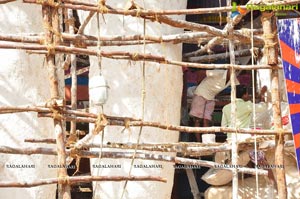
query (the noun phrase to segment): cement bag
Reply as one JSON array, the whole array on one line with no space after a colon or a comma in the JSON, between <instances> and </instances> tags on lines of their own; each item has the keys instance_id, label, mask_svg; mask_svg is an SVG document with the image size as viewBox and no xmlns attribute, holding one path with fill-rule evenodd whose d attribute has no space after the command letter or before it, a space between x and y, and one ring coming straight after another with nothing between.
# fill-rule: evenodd
<instances>
[{"instance_id":1,"label":"cement bag","mask_svg":"<svg viewBox=\"0 0 300 199\"><path fill-rule=\"evenodd\" d=\"M205 181L207 183L212 185L219 186L227 184L232 181L232 172L229 170L223 170L214 168L210 168L202 177L201 179ZM247 165L250 160L248 151L244 151L239 154L238 163L239 166L243 166ZM230 164L221 164L220 163L221 167L226 167L226 168L230 167Z\"/></svg>"}]
</instances>

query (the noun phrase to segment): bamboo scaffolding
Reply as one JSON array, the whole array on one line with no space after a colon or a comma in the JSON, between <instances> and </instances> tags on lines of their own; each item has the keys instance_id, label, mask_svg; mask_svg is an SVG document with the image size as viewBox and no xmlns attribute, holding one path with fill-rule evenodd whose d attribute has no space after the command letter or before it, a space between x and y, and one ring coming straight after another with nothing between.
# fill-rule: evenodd
<instances>
[{"instance_id":1,"label":"bamboo scaffolding","mask_svg":"<svg viewBox=\"0 0 300 199\"><path fill-rule=\"evenodd\" d=\"M278 133L276 134L275 161L275 165L284 165L284 137L281 133L282 127L281 116L281 112L279 87L279 83L278 70L272 68L271 76L271 80L272 90L271 88L272 102L274 125L275 129ZM276 25L276 20L273 14L274 13L262 12L262 23L266 42L265 47L265 55L267 58L267 63L275 67L278 63L278 44L277 37L273 33L277 30ZM278 189L278 197L282 199L287 199L287 192L285 174L285 170L283 169L276 168L276 182Z\"/></svg>"},{"instance_id":2,"label":"bamboo scaffolding","mask_svg":"<svg viewBox=\"0 0 300 199\"><path fill-rule=\"evenodd\" d=\"M72 185L78 183L94 181L126 181L124 180L133 181L153 181L162 182L166 183L168 181L166 179L158 176L70 176L72 177L60 178L52 178L36 180L31 182L26 181L22 182L13 182L9 181L5 182L0 182L0 186L1 188L6 187L20 187L24 188L53 184L59 184L66 183Z\"/></svg>"},{"instance_id":3,"label":"bamboo scaffolding","mask_svg":"<svg viewBox=\"0 0 300 199\"><path fill-rule=\"evenodd\" d=\"M233 38L236 38L235 34L232 34L232 31L234 31L233 27L240 22L244 15L245 15L249 12L247 10L246 13L235 16L232 20L229 16L231 16L228 14L228 19L231 20L227 23L223 29L224 34L230 36L232 43L233 41L232 37ZM222 42L222 38L219 34L219 36L212 39L202 48L194 52L184 55L184 56L191 55L195 56L197 55L201 55L207 52L208 53L210 53L212 48L216 45ZM256 43L257 42L257 38L254 36L253 37L253 41L254 39ZM231 5L226 5L229 6ZM227 12L229 13L231 12ZM248 35L250 35L249 33ZM250 36L249 37L250 39Z\"/></svg>"},{"instance_id":4,"label":"bamboo scaffolding","mask_svg":"<svg viewBox=\"0 0 300 199\"><path fill-rule=\"evenodd\" d=\"M207 42L209 43L207 44L203 47L198 50L191 52L183 54L183 58L194 57L202 55L205 53L207 53L212 47L212 46L217 44L220 43L220 39L219 41L218 38L213 38L218 40L216 42L211 40ZM244 29L240 30L236 30L239 32L243 34L245 34L250 35L252 31L248 29ZM262 29L255 29L257 30L253 30L253 34L255 35L259 35L262 34Z\"/></svg>"},{"instance_id":5,"label":"bamboo scaffolding","mask_svg":"<svg viewBox=\"0 0 300 199\"><path fill-rule=\"evenodd\" d=\"M130 152L112 152L102 151L101 154L102 158L106 158L119 159L119 158L132 159L134 155L136 159L147 160L153 160L157 161L172 162L178 164L189 165L200 166L224 170L233 170L235 166L237 167L238 172L250 174L255 175L257 169L251 168L242 167L239 165L233 165L233 166L227 165L227 166L213 162L204 160L198 160L192 159L158 154L136 152L138 153ZM5 146L0 146L0 153L12 154L29 155L37 154L52 155L57 155L57 151L55 149L47 148L33 148L29 147L23 148L16 148ZM77 156L87 158L99 158L99 152L94 151L72 150L66 150L68 155ZM258 172L259 175L267 175L267 171L259 169ZM64 165L66 164L61 164Z\"/></svg>"},{"instance_id":6,"label":"bamboo scaffolding","mask_svg":"<svg viewBox=\"0 0 300 199\"><path fill-rule=\"evenodd\" d=\"M16 35L10 35L0 34L0 40L10 42L0 42L0 48L9 49L18 49L27 50L32 53L46 54L46 58L51 86L51 97L55 99L59 98L56 68L54 61L55 53L63 53L67 54L64 66L70 65L71 57L77 54L99 56L99 51L86 49L87 46L96 46L98 38L82 34L85 27L96 12L104 14L116 14L126 16L138 17L180 28L202 32L167 35L159 37L149 35L113 36L100 38L101 46L122 45L135 45L168 42L178 43L189 42L198 42L200 38L209 43L197 51L185 54L184 57L196 56L208 52L215 45L235 39L241 42L250 42L250 34L246 34L241 30L233 30L233 26L243 18L242 14L236 17L221 30L211 26L172 19L165 15L201 14L227 12L232 10L230 3L226 7L173 10L147 10L133 4L127 9L116 9L106 5L101 8L96 4L74 0L64 0L58 3L52 1L22 0L26 3L42 4L43 19L45 23L50 25L55 31L46 30L46 34ZM201 64L169 60L165 57L158 55L125 52L121 51L109 52L101 51L100 56L112 59L121 59L137 61L145 61L188 67L210 69L219 68L244 70L259 69L272 69L272 89L273 111L275 130L262 130L240 129L233 127L190 127L166 124L125 117L105 116L108 120L108 125L129 127L146 126L163 129L191 133L213 133L217 132L268 135L276 135L275 165L283 165L283 154L285 144L283 140L284 134L291 134L291 130L283 130L281 125L279 95L278 90L278 69L283 68L278 65L276 43L275 38L254 36L254 41L256 45L264 44L268 52L268 65L258 65L254 66L230 64ZM64 131L62 127L62 120L70 121L74 124L80 122L95 123L97 115L75 110L67 110L65 106L58 108L52 105L51 107L35 107L31 106L15 107L0 107L0 114L14 113L31 111L37 112L39 117L52 117L54 121L56 138L40 140L33 139L25 141L30 142L57 143L57 149L39 147L35 148L16 148L0 146L0 153L28 155L39 154L58 156L58 164L65 165L67 156L75 157L99 158L99 152L79 150L83 147L99 147L88 142L92 135L88 135L76 143L78 147L70 149L65 149ZM143 144L136 145L132 144L116 143L104 144L104 149L101 153L102 158L120 158L164 161L178 164L202 166L231 170L237 177L237 172L266 175L268 171L243 167L239 168L226 168L222 165L208 161L139 152L135 153L129 152L108 152L104 150L113 149L132 149L162 152L179 152L190 155L196 153L203 154L229 150L233 150L233 160L236 159L235 154L236 150L243 150L248 147L252 147L251 143L239 143L234 141L231 145L227 143L219 145L211 145L203 146L194 143L182 144L159 144L155 145ZM71 198L69 183L97 181L145 180L167 182L162 177L148 176L139 177L135 176L98 176L68 177L65 168L58 171L58 178L44 179L33 182L0 182L0 187L29 187L50 184L58 184L62 188L59 192L59 198ZM76 34L60 33L58 25L58 8L90 11L89 15L81 26ZM279 198L287 198L284 169L276 169ZM272 34L275 29L270 18L263 12L263 30L265 35ZM291 4L300 3L300 1L293 0L289 1L278 1L271 4ZM208 60L210 56L201 56L199 61ZM0 0L1 5L15 0ZM233 195L237 196L236 190L237 186L233 185ZM59 33L64 43L59 41L58 36L54 32ZM229 57L233 58L239 54L234 55L232 49ZM72 70L73 77L80 71ZM221 55L213 55L214 59L218 59ZM186 60L191 61L196 58L189 58ZM259 30L254 31L260 34ZM233 118L235 113L232 112Z\"/></svg>"},{"instance_id":7,"label":"bamboo scaffolding","mask_svg":"<svg viewBox=\"0 0 300 199\"><path fill-rule=\"evenodd\" d=\"M58 10L43 6L42 9L43 19L45 24L48 24L49 28L44 31L46 32L45 37L45 41L47 44L52 46L56 44L59 44L60 40L58 37L53 34L53 32L60 33L60 27ZM58 117L53 117L54 125L54 131L56 139L57 155L58 153L57 160L58 165L66 165L66 161L65 140L64 142L65 137L61 119ZM50 80L50 91L52 99L58 99L61 97L59 93L58 82L57 66L55 64L55 56L50 49L49 52L46 56L46 60L47 64L49 80ZM71 199L70 187L67 183L63 183L58 185L58 199ZM58 171L58 178L64 178L68 176L66 168L60 168L56 171ZM53 110L58 108L53 106ZM51 31L52 28L55 31Z\"/></svg>"},{"instance_id":8,"label":"bamboo scaffolding","mask_svg":"<svg viewBox=\"0 0 300 199\"><path fill-rule=\"evenodd\" d=\"M143 61L154 62L164 64L168 64L176 66L185 67L199 68L208 69L220 69L233 68L241 70L262 69L270 69L273 68L269 65L257 65L253 66L247 65L243 65L221 64L202 64L186 62L177 61L169 60L162 56L157 55L137 53L133 53L122 51L113 51L109 52L105 51L100 51L100 56L111 59L121 59L137 61ZM87 49L72 47L63 46L59 45L60 46L54 46L49 49L49 46L45 45L30 45L10 43L0 43L0 48L9 49L37 50L53 50L58 52L70 54L74 53L75 54L98 56L99 51ZM276 66L279 70L283 66Z\"/></svg>"}]
</instances>

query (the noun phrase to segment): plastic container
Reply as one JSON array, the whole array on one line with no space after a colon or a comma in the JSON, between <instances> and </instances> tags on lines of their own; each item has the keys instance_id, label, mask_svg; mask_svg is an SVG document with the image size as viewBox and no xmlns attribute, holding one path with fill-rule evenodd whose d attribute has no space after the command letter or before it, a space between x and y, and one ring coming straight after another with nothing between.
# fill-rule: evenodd
<instances>
[{"instance_id":1,"label":"plastic container","mask_svg":"<svg viewBox=\"0 0 300 199\"><path fill-rule=\"evenodd\" d=\"M214 134L202 134L202 143L215 143L215 139L216 135Z\"/></svg>"},{"instance_id":2,"label":"plastic container","mask_svg":"<svg viewBox=\"0 0 300 199\"><path fill-rule=\"evenodd\" d=\"M91 105L101 106L101 105L105 104L108 98L108 87L107 83L105 79L102 75L97 75L90 78L89 83L89 91L90 101Z\"/></svg>"}]
</instances>

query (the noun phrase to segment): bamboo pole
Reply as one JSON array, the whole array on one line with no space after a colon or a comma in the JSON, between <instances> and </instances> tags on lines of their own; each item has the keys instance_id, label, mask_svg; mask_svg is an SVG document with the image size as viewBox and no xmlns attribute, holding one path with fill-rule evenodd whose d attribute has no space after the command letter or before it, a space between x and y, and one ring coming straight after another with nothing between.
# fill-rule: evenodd
<instances>
[{"instance_id":1,"label":"bamboo pole","mask_svg":"<svg viewBox=\"0 0 300 199\"><path fill-rule=\"evenodd\" d=\"M24 142L37 143L41 143L52 144L56 144L56 140L51 138L40 139L28 138L29 139L25 139Z\"/></svg>"},{"instance_id":2,"label":"bamboo pole","mask_svg":"<svg viewBox=\"0 0 300 199\"><path fill-rule=\"evenodd\" d=\"M76 75L80 75L84 73L89 71L89 66L76 70ZM67 79L71 77L71 74L67 74L69 75L65 75L65 79Z\"/></svg>"},{"instance_id":3,"label":"bamboo pole","mask_svg":"<svg viewBox=\"0 0 300 199\"><path fill-rule=\"evenodd\" d=\"M137 149L138 150L148 151L167 152L174 152L183 154L184 156L200 154L201 156L204 155L210 155L216 152L226 151L230 150L230 145L225 143L226 144L205 144L205 145L201 143L197 144L198 143L172 143L150 144L137 144L139 145L132 143L105 143L107 144L103 144L102 148L111 149L133 150ZM56 143L55 139L25 139L24 142L37 143L55 144ZM100 146L96 144L90 143L88 144L84 144L83 147L86 148L99 148Z\"/></svg>"},{"instance_id":4,"label":"bamboo pole","mask_svg":"<svg viewBox=\"0 0 300 199\"><path fill-rule=\"evenodd\" d=\"M45 102L44 107L36 106L11 106L0 106L0 114L16 113L21 112L32 112L47 113L52 112L54 111L50 108L54 105L51 103L46 103ZM99 116L93 113L83 111L64 109L67 107L62 104L58 106L62 109L58 110L62 113L69 115L79 116L86 117L95 118L95 119ZM141 119L134 118L128 117L114 116L106 115L104 116L108 119L116 120L120 120L125 121L123 120L137 121L141 121ZM61 103L63 102L58 102Z\"/></svg>"},{"instance_id":5,"label":"bamboo pole","mask_svg":"<svg viewBox=\"0 0 300 199\"><path fill-rule=\"evenodd\" d=\"M236 77L235 73L235 69L231 68L229 72L230 72L231 92L231 122L230 126L236 129L237 128L236 121L236 114L237 110L236 103L236 86L235 81ZM238 134L234 133L231 136L232 140L231 147L231 151L232 165L238 165L238 152L237 135ZM232 173L232 199L235 199L239 197L238 190L239 190L238 177L238 170L233 168ZM230 19L231 11L227 12L227 16L229 20L224 29L228 33L230 38L233 34L232 33L234 26L235 23L231 17ZM235 64L235 59L234 44L232 39L230 39L229 42L229 46L230 64ZM227 6L231 4L231 0L227 0ZM235 19L237 18L236 16Z\"/></svg>"},{"instance_id":6,"label":"bamboo pole","mask_svg":"<svg viewBox=\"0 0 300 199\"><path fill-rule=\"evenodd\" d=\"M189 57L183 61L194 62L198 63L209 62L214 61L218 59L225 59L230 57L230 54L228 53L221 53L217 54L207 55L195 57ZM235 51L234 54L235 57L248 56L250 56L252 51L249 49L242 49L244 50ZM258 53L258 48L254 49L254 52Z\"/></svg>"},{"instance_id":7,"label":"bamboo pole","mask_svg":"<svg viewBox=\"0 0 300 199\"><path fill-rule=\"evenodd\" d=\"M243 15L238 15L236 16L232 19L228 13L228 15L229 22L227 23L223 29L224 34L229 36L230 37L232 42L233 42L233 38L237 39L235 38L238 36L234 35L237 33L231 33L234 31L233 26L239 23L243 17L246 13ZM222 38L219 34L219 36L214 38L207 43L207 45L203 46L205 47L196 51L189 54L199 55L203 54L207 52L209 53L214 46L222 42ZM254 35L253 39L255 37L255 42L257 42L257 38ZM229 6L228 4L227 6ZM231 12L227 12L229 13ZM240 35L241 37L241 34ZM245 38L244 39L245 41Z\"/></svg>"},{"instance_id":8,"label":"bamboo pole","mask_svg":"<svg viewBox=\"0 0 300 199\"><path fill-rule=\"evenodd\" d=\"M77 76L76 72L77 68L76 59L76 55L72 54L70 55L71 65L70 73L71 75L71 108L72 110L76 110L77 108ZM73 10L69 9L67 11L68 16L67 20L69 20L70 21L68 29L70 34L74 34L75 32L74 30L75 26L74 22L75 20L73 16ZM71 121L70 128L70 136L76 136L76 121ZM71 47L74 47L74 45L75 44L71 43Z\"/></svg>"},{"instance_id":9,"label":"bamboo pole","mask_svg":"<svg viewBox=\"0 0 300 199\"><path fill-rule=\"evenodd\" d=\"M177 61L169 60L162 56L154 55L151 54L133 53L122 51L114 51L110 52L104 51L100 51L101 56L106 58L113 59L121 59L137 61L143 61L154 62L164 64L168 64L176 66L209 69L223 69L232 68L240 70L264 69L270 69L273 68L269 65L257 65L253 66L249 65L222 64L205 64L193 63ZM98 56L99 51L88 49L78 48L74 47L60 46L62 45L56 46L51 46L50 48L46 45L30 45L10 43L0 43L0 48L9 49L37 50L50 50L70 54L74 53L75 54L80 54L87 55ZM283 66L275 66L275 68L281 69Z\"/></svg>"},{"instance_id":10,"label":"bamboo pole","mask_svg":"<svg viewBox=\"0 0 300 199\"><path fill-rule=\"evenodd\" d=\"M101 11L100 9L96 9L98 5L97 4L81 1L67 0L63 0L64 4L60 5L61 7L74 9L81 10L92 11L111 14L128 15L134 16L143 15L149 15L153 16L158 15L179 15L196 14L217 13L222 12L226 12L232 9L232 6L221 7L211 8L186 9L178 10L141 10L135 9L131 10L121 9L116 9L109 6L106 7L105 11ZM42 1L32 0L23 0L23 2L28 3L34 3L43 5L54 6L54 5L46 1L40 2Z\"/></svg>"},{"instance_id":11,"label":"bamboo pole","mask_svg":"<svg viewBox=\"0 0 300 199\"><path fill-rule=\"evenodd\" d=\"M198 43L198 40L203 38L212 39L212 35L205 32L186 32L184 33L158 36L152 35L128 35L102 36L100 37L101 45L105 46L114 45L124 45L129 44L127 45L138 44L144 44L142 43L137 43L142 40L146 40L146 44L151 43L171 42L175 44L179 43L188 42L194 42ZM83 26L86 22L87 18L84 22L79 28L77 34L61 33L61 36L65 44L69 44L70 41L77 43L78 45L91 46L96 46L97 44L98 38L90 35L83 34ZM0 41L6 41L32 43L36 43L43 44L44 40L43 39L43 34L27 35L29 34L0 34ZM242 34L249 34L249 30L247 28L242 30L236 30ZM253 32L258 33L262 31L258 30Z\"/></svg>"},{"instance_id":12,"label":"bamboo pole","mask_svg":"<svg viewBox=\"0 0 300 199\"><path fill-rule=\"evenodd\" d=\"M45 37L45 41L47 44L52 46L59 42L59 38L55 38L53 32L60 33L59 27L58 9L53 9L50 7L43 6L42 9L44 23L48 25L47 26ZM49 80L50 80L50 91L52 99L58 99L60 96L59 92L58 83L57 68L55 64L55 55L49 49L49 53L46 56L46 60L47 64ZM66 165L66 158L65 143L64 141L65 137L61 119L57 117L58 118L54 118L54 127L58 157L57 162L60 165ZM64 183L58 186L58 199L71 199L70 187L68 184ZM58 168L58 177L63 178L68 176L66 168ZM56 107L52 107L55 109Z\"/></svg>"},{"instance_id":13,"label":"bamboo pole","mask_svg":"<svg viewBox=\"0 0 300 199\"><path fill-rule=\"evenodd\" d=\"M212 143L208 144L193 142L166 143L154 144L149 144L145 143L137 145L132 143L111 143L109 142L105 144L104 143L103 148L112 148L126 150L130 150L135 149L136 146L138 150L154 151L165 152L174 152L179 153L185 156L191 155L195 155L195 153L199 153L203 155L209 154L210 155L215 152L230 151L231 149L231 143ZM24 142L35 143L55 144L57 140L49 138L45 139L39 139L29 138L24 140ZM239 142L238 149L240 151L244 151L249 149L253 149L254 141L252 140L247 141ZM268 137L262 136L257 138L257 143L261 143L267 141L274 140L273 137ZM272 142L260 149L265 150L275 148L275 142ZM284 148L287 148L294 147L293 140L285 141ZM99 148L99 145L91 143L83 146L89 148Z\"/></svg>"},{"instance_id":14,"label":"bamboo pole","mask_svg":"<svg viewBox=\"0 0 300 199\"><path fill-rule=\"evenodd\" d=\"M233 7L230 5L228 6L208 8L185 9L173 10L154 10L124 9L117 9L107 5L105 10L97 9L98 4L86 2L87 1L71 0L63 0L64 4L59 5L59 6L69 8L80 10L85 10L90 11L91 7L93 7L93 10L96 12L111 14L128 15L134 16L145 15L150 15L154 16L159 15L180 15L201 14L205 14L225 12L231 11ZM28 3L35 3L43 5L54 6L58 6L47 1L29 0L23 0L23 2ZM284 1L272 2L272 5L282 5L295 4L300 2L299 0L291 0L287 1ZM246 9L246 6L242 5L240 5L240 7ZM259 3L253 3L253 5L257 5ZM271 3L266 3L267 5Z\"/></svg>"},{"instance_id":15,"label":"bamboo pole","mask_svg":"<svg viewBox=\"0 0 300 199\"><path fill-rule=\"evenodd\" d=\"M21 35L17 34L8 34L0 33L0 40L3 41L21 42L34 43L42 43L43 39L40 35L33 36L24 34Z\"/></svg>"},{"instance_id":16,"label":"bamboo pole","mask_svg":"<svg viewBox=\"0 0 300 199\"><path fill-rule=\"evenodd\" d=\"M281 111L279 88L279 84L278 71L277 69L272 69L271 76L271 83L272 87L271 89L272 103L274 123L274 129L278 132L276 135L275 161L275 165L284 165L284 135L280 133L282 132ZM277 34L273 33L277 31L276 24L276 20L273 14L274 13L264 12L262 14L262 24L264 32L265 40L266 40L265 45L265 49L264 49L268 64L275 67L278 63L278 45ZM287 199L287 192L285 174L285 170L282 168L276 168L276 179L278 187L278 197L281 199Z\"/></svg>"},{"instance_id":17,"label":"bamboo pole","mask_svg":"<svg viewBox=\"0 0 300 199\"><path fill-rule=\"evenodd\" d=\"M95 13L96 12L90 12L86 19L84 21L79 28L76 34L76 35L83 34L84 32L84 30L87 25ZM71 56L69 53L66 57L65 61L63 65L63 68L67 69L67 67L68 69L71 63ZM74 20L75 20L73 17L73 23L74 25ZM73 33L74 35L74 30L72 31ZM83 42L84 43L81 39L80 42ZM67 10L71 10L73 9L69 9ZM64 34L63 32L62 35Z\"/></svg>"},{"instance_id":18,"label":"bamboo pole","mask_svg":"<svg viewBox=\"0 0 300 199\"><path fill-rule=\"evenodd\" d=\"M219 132L230 133L247 134L268 135L275 135L277 132L273 130L268 130L250 129L244 128L222 127L194 127L180 126L168 124L163 124L158 122L140 121L134 121L126 122L119 120L109 120L108 118L108 126L124 126L128 125L131 127L145 126L163 129L167 130L178 131L189 133L215 133ZM65 116L64 119L68 120L66 121L76 120L77 122L94 123L96 122L96 119L92 118L84 117L78 117L74 118L74 117ZM41 113L40 116L45 117L52 117L52 114L47 114ZM291 134L291 130L285 130L281 132L284 134Z\"/></svg>"},{"instance_id":19,"label":"bamboo pole","mask_svg":"<svg viewBox=\"0 0 300 199\"><path fill-rule=\"evenodd\" d=\"M188 22L182 20L178 20L172 19L168 17L163 16L159 16L154 19L160 23L164 23L173 27L174 27L191 30L192 31L204 31L215 36L222 38L226 38L229 36L228 35L227 31L221 30L218 29L212 26ZM233 36L242 40L250 41L250 37L246 35L244 35L237 31L233 30ZM263 40L257 37L255 37L254 40L256 42L261 43L265 42Z\"/></svg>"},{"instance_id":20,"label":"bamboo pole","mask_svg":"<svg viewBox=\"0 0 300 199\"><path fill-rule=\"evenodd\" d=\"M162 182L166 183L168 181L166 179L158 176L70 176L72 177L60 178L52 178L36 180L31 182L26 181L22 182L14 182L8 181L0 182L0 186L1 188L6 187L13 187L26 188L52 184L61 184L66 182L66 183L70 184L85 183L93 181L115 181L115 182L128 180L129 181L153 181Z\"/></svg>"},{"instance_id":21,"label":"bamboo pole","mask_svg":"<svg viewBox=\"0 0 300 199\"><path fill-rule=\"evenodd\" d=\"M128 15L134 17L140 17L153 21L157 21L157 22L166 24L171 26L174 27L191 30L194 31L204 31L213 35L216 36L223 37L221 38L227 37L228 33L225 31L220 30L212 26L188 22L181 20L176 20L166 16L161 15L149 16L145 15L141 13L144 9L140 7L136 10L123 10L117 13L113 13L117 9L111 9L113 10L111 14L115 14ZM87 4L78 6L70 4L62 4L61 7L65 8L74 9L78 9L79 6L81 8L80 9L89 11L100 12L101 8L99 11L98 5L94 4L86 5ZM250 37L242 34L237 31L233 30L233 35L242 39L250 41ZM50 4L50 6L58 6L51 3L47 2L40 2L36 0L22 0L26 3L31 3ZM254 40L256 42L263 42L263 40L255 37ZM108 9L102 14L109 13Z\"/></svg>"},{"instance_id":22,"label":"bamboo pole","mask_svg":"<svg viewBox=\"0 0 300 199\"><path fill-rule=\"evenodd\" d=\"M232 166L228 165L224 165L209 161L203 160L198 160L186 158L169 156L167 155L155 154L151 153L131 152L113 152L101 151L101 157L104 158L121 159L119 158L132 159L135 155L135 159L148 160L162 161L167 162L172 162L178 164L190 165L196 166L200 166L224 170L231 170L237 169L238 172L252 174L250 175L255 175L257 169L243 167L239 165L234 165ZM38 148L39 150L35 148L28 147L24 148L15 148L4 146L0 146L0 153L13 154L33 155L34 154L57 155L57 151L55 149L45 148ZM70 149L66 151L68 155L77 156L87 158L99 158L99 152L95 151L70 150ZM258 175L267 175L268 172L264 170L258 169ZM232 168L237 167L239 168Z\"/></svg>"},{"instance_id":23,"label":"bamboo pole","mask_svg":"<svg viewBox=\"0 0 300 199\"><path fill-rule=\"evenodd\" d=\"M183 54L183 57L186 58L191 57L195 57L203 54L207 52L208 51L208 47L211 48L211 46L218 43L214 43L214 41L209 41L209 46L205 47L206 49L201 48L201 49L191 52ZM252 30L247 29L244 29L240 30L236 30L239 32L243 34L245 34L249 35L253 32L254 35L258 35L262 34L262 29L256 29L252 31L250 31Z\"/></svg>"},{"instance_id":24,"label":"bamboo pole","mask_svg":"<svg viewBox=\"0 0 300 199\"><path fill-rule=\"evenodd\" d=\"M141 126L145 126L152 127L169 130L179 131L189 133L207 133L226 132L230 133L234 132L242 134L247 134L268 135L274 135L278 132L274 130L260 129L251 129L237 128L237 129L230 127L195 127L181 126L169 124L165 124L157 122L146 121L142 121L139 119L134 118L126 117L113 116L105 115L108 121L108 125L117 126L124 126L129 125L129 127ZM61 109L60 112L66 114L61 116L68 121L75 120L78 122L95 123L97 116L96 114L78 111ZM27 112L31 111L35 112L39 112L39 117L52 117L53 115L48 113L52 112L49 108L35 107L23 106L18 107L0 107L0 114ZM291 130L283 130L282 133L283 135L287 134L291 134ZM73 116L67 116L70 115L75 115Z\"/></svg>"},{"instance_id":25,"label":"bamboo pole","mask_svg":"<svg viewBox=\"0 0 300 199\"><path fill-rule=\"evenodd\" d=\"M17 0L0 0L0 4L4 4L16 1Z\"/></svg>"}]
</instances>

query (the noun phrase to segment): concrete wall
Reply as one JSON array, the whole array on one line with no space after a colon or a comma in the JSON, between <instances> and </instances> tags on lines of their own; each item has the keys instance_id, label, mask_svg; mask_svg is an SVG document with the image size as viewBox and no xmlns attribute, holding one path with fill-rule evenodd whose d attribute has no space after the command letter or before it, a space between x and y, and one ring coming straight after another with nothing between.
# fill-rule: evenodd
<instances>
[{"instance_id":1,"label":"concrete wall","mask_svg":"<svg viewBox=\"0 0 300 199\"><path fill-rule=\"evenodd\" d=\"M180 120L180 107L182 88L182 69L179 67L147 62L145 79L146 83L145 90L146 94L145 101L145 120L171 124L179 124ZM135 117L133 118L142 118L142 62L138 62L122 60L115 60L102 58L102 71L109 84L109 98L107 102L104 106L104 113L109 115ZM173 164L153 161L141 161L137 160L133 163L146 165L153 164L159 164L163 166L163 169L147 169L133 168L131 175L151 175L166 177L169 183L149 182L128 182L127 191L123 198L153 198L170 199L174 173ZM104 15L105 22L100 14L101 26L101 35L126 35L143 34L143 19L140 18L111 15ZM92 174L107 175L123 175L127 176L130 168L131 160L119 159L103 159L100 161L95 159L91 162ZM143 127L140 143L157 143L178 142L178 132L175 132ZM124 182L99 182L94 184L95 198L109 198L114 199L120 197L123 190ZM128 131L121 133L123 128L115 127L107 127L104 136L105 142L129 142L136 143L138 135L139 128L131 128L131 133ZM182 46L173 44L157 44L146 46L146 53L150 53L154 55L162 55L174 60L181 60L182 50ZM186 0L161 1L157 0L136 1L137 3L148 9L181 9L186 8ZM146 24L146 34L159 36L161 35L181 33L184 30L176 29L169 26L147 21ZM143 46L121 46L119 47L102 47L101 50L110 51L116 51L143 52ZM96 57L90 57L91 62L90 77L100 73ZM96 17L94 17L91 24L87 27L85 33L97 36L97 28ZM93 166L98 164L120 164L122 168L118 169L93 169ZM126 1L111 0L106 2L108 5L119 8L124 8ZM80 12L79 14L81 22L88 13ZM92 112L97 112L98 107L92 107ZM175 18L184 19L184 16L171 16ZM100 136L94 140L100 144Z\"/></svg>"},{"instance_id":2,"label":"concrete wall","mask_svg":"<svg viewBox=\"0 0 300 199\"><path fill-rule=\"evenodd\" d=\"M46 66L43 66L44 55L29 55L20 50L12 50L0 49L0 56L1 63L0 72L0 106L15 106L35 104L47 101L50 97L49 84L48 82ZM17 114L10 114L0 115L0 145L14 147L41 146L40 144L36 145L23 142L25 138L46 138L53 137L53 125L52 120L37 118L37 113L19 113ZM0 154L0 181L31 181L36 179L56 177L56 170L47 168L49 164L54 164L55 157L36 155L29 156ZM0 32L8 34L21 33L38 33L43 31L41 12L41 6L37 6L20 3L23 1L19 1L0 6ZM31 188L0 188L0 198L20 199L21 198L40 199L44 198L55 199L56 184ZM34 165L35 168L8 168L18 165Z\"/></svg>"}]
</instances>

